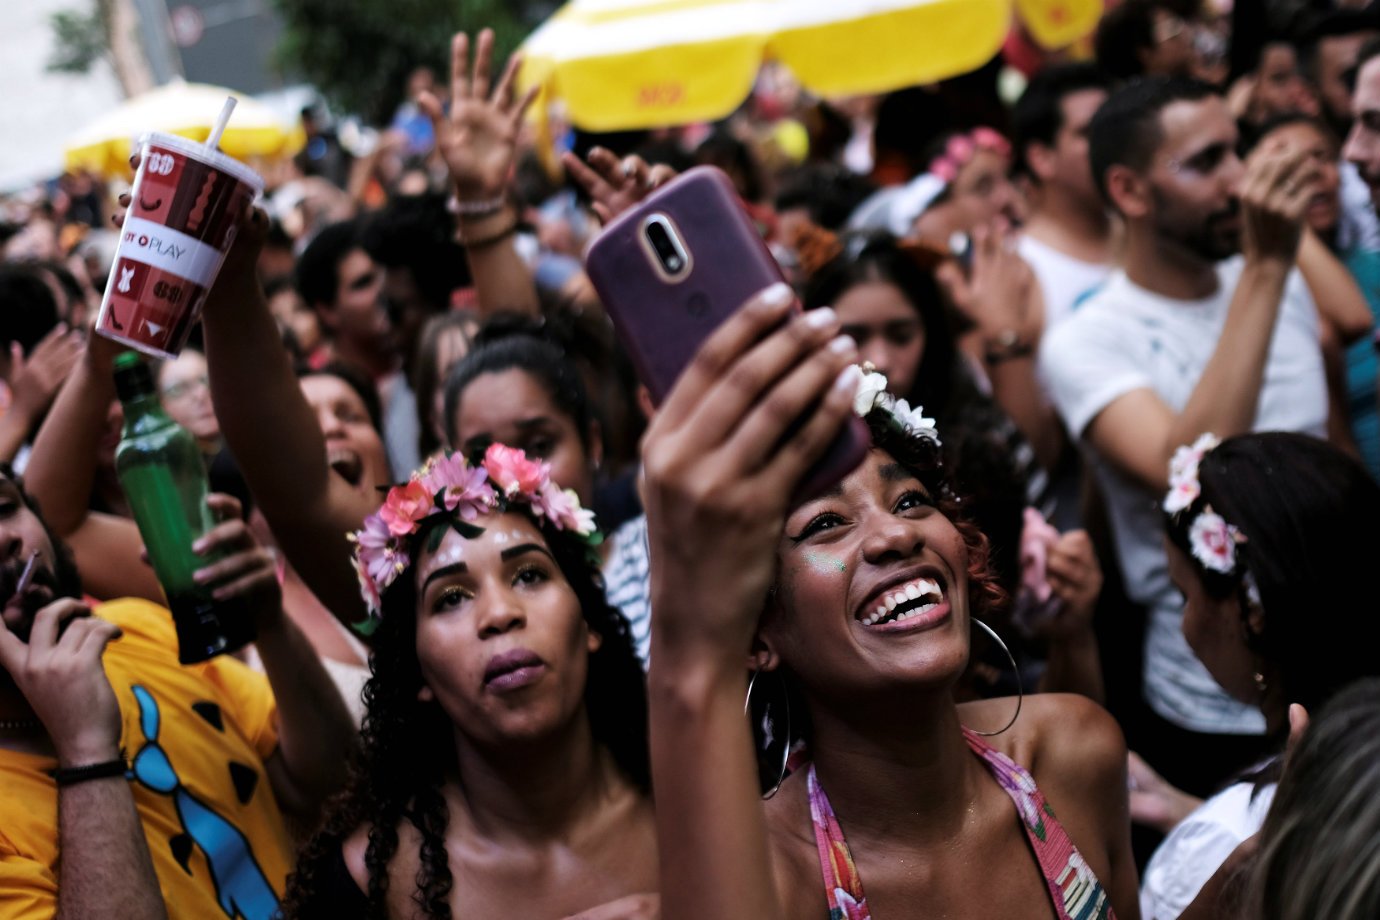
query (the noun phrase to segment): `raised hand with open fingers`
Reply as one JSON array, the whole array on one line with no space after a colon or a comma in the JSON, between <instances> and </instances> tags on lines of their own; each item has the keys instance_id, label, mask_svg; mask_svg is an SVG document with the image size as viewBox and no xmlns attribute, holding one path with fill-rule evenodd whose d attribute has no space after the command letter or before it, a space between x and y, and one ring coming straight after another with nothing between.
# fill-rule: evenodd
<instances>
[{"instance_id":1,"label":"raised hand with open fingers","mask_svg":"<svg viewBox=\"0 0 1380 920\"><path fill-rule=\"evenodd\" d=\"M1242 234L1242 250L1247 259L1274 259L1292 264L1296 259L1303 230L1304 215L1321 179L1321 169L1306 149L1279 145L1259 148L1247 163L1240 194Z\"/></svg>"},{"instance_id":2,"label":"raised hand with open fingers","mask_svg":"<svg viewBox=\"0 0 1380 920\"><path fill-rule=\"evenodd\" d=\"M82 353L82 335L80 330L69 329L65 323L60 323L32 348L32 352L26 357L18 343L11 343L10 387L13 399L11 408L30 419L37 419L45 413Z\"/></svg>"},{"instance_id":3,"label":"raised hand with open fingers","mask_svg":"<svg viewBox=\"0 0 1380 920\"><path fill-rule=\"evenodd\" d=\"M794 297L785 283L765 289L725 322L706 341L665 400L647 433L643 450L653 592L657 620L653 643L745 651L775 572L777 544L794 491L806 471L822 454L848 418L857 389L856 344L839 333L839 321L831 309L788 317Z\"/></svg>"},{"instance_id":4,"label":"raised hand with open fingers","mask_svg":"<svg viewBox=\"0 0 1380 920\"><path fill-rule=\"evenodd\" d=\"M496 84L490 86L494 38L493 30L485 29L477 36L472 70L470 64L470 37L462 32L453 36L451 54L451 95L449 111L444 111L441 101L429 92L420 96L419 104L431 120L436 134L438 148L445 160L458 196L462 202L483 202L501 199L512 174L523 118L536 96L536 87L531 89L520 98L516 97L516 79L521 60L517 54L510 57Z\"/></svg>"},{"instance_id":5,"label":"raised hand with open fingers","mask_svg":"<svg viewBox=\"0 0 1380 920\"><path fill-rule=\"evenodd\" d=\"M673 168L664 164L650 165L637 155L630 155L621 159L604 147L594 147L589 151L586 162L570 152L563 154L562 163L572 176L592 198L592 207L602 223L607 224L624 211L638 204L657 188L674 178L677 174Z\"/></svg>"}]
</instances>

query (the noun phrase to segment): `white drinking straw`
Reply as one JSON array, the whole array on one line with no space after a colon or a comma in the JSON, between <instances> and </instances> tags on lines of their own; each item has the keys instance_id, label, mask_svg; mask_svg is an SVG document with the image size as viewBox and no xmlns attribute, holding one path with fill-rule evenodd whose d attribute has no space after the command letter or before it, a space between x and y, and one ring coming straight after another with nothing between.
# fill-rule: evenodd
<instances>
[{"instance_id":1,"label":"white drinking straw","mask_svg":"<svg viewBox=\"0 0 1380 920\"><path fill-rule=\"evenodd\" d=\"M210 150L216 149L237 102L235 96L228 96L220 113L206 142L206 147Z\"/></svg>"}]
</instances>

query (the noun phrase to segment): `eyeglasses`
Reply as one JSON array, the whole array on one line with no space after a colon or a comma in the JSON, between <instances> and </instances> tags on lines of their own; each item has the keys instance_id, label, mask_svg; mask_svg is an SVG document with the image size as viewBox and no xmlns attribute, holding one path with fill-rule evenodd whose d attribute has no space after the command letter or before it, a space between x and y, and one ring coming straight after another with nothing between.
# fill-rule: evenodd
<instances>
[{"instance_id":1,"label":"eyeglasses","mask_svg":"<svg viewBox=\"0 0 1380 920\"><path fill-rule=\"evenodd\" d=\"M165 400L173 402L179 402L196 392L209 389L209 379L205 374L177 383L160 390L160 395Z\"/></svg>"}]
</instances>

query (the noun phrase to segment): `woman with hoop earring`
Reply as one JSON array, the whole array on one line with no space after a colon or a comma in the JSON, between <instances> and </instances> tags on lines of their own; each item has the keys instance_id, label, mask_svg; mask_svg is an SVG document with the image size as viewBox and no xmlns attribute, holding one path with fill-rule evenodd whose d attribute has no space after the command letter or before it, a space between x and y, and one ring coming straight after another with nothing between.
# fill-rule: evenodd
<instances>
[{"instance_id":1,"label":"woman with hoop earring","mask_svg":"<svg viewBox=\"0 0 1380 920\"><path fill-rule=\"evenodd\" d=\"M766 289L714 333L661 408L644 445L654 610L649 699L664 918L1049 918L1138 917L1135 870L1130 848L1124 742L1111 717L1086 699L1056 695L955 704L952 692L968 662L971 629L994 600L982 534L961 518L959 499L946 488L933 423L854 369L856 349L827 308L792 317L792 296L784 285ZM863 464L822 495L799 502L791 494L855 409L866 418L874 443ZM801 749L800 764L783 779L783 745ZM751 719L744 719L744 700L753 672Z\"/></svg>"}]
</instances>

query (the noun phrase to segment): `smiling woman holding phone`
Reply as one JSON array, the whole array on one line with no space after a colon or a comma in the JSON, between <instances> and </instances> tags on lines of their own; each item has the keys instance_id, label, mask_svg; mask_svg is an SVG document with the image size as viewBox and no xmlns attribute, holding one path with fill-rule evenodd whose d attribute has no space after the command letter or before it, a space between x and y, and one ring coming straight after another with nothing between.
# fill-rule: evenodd
<instances>
[{"instance_id":1,"label":"smiling woman holding phone","mask_svg":"<svg viewBox=\"0 0 1380 920\"><path fill-rule=\"evenodd\" d=\"M666 400L645 441L644 460L652 567L651 740L661 858L662 918L990 918L1137 918L1123 741L1112 719L1089 700L1057 695L956 704L951 693L969 660L970 631L995 598L982 534L966 522L937 462L939 443L933 422L869 385L858 390L854 348L836 346L839 323L798 319L773 332L792 309L789 289L772 288L756 298L712 335ZM797 483L842 427L851 409L865 415L874 443L865 460L836 487L804 502L792 497ZM785 780L783 741L809 755Z\"/></svg>"}]
</instances>

